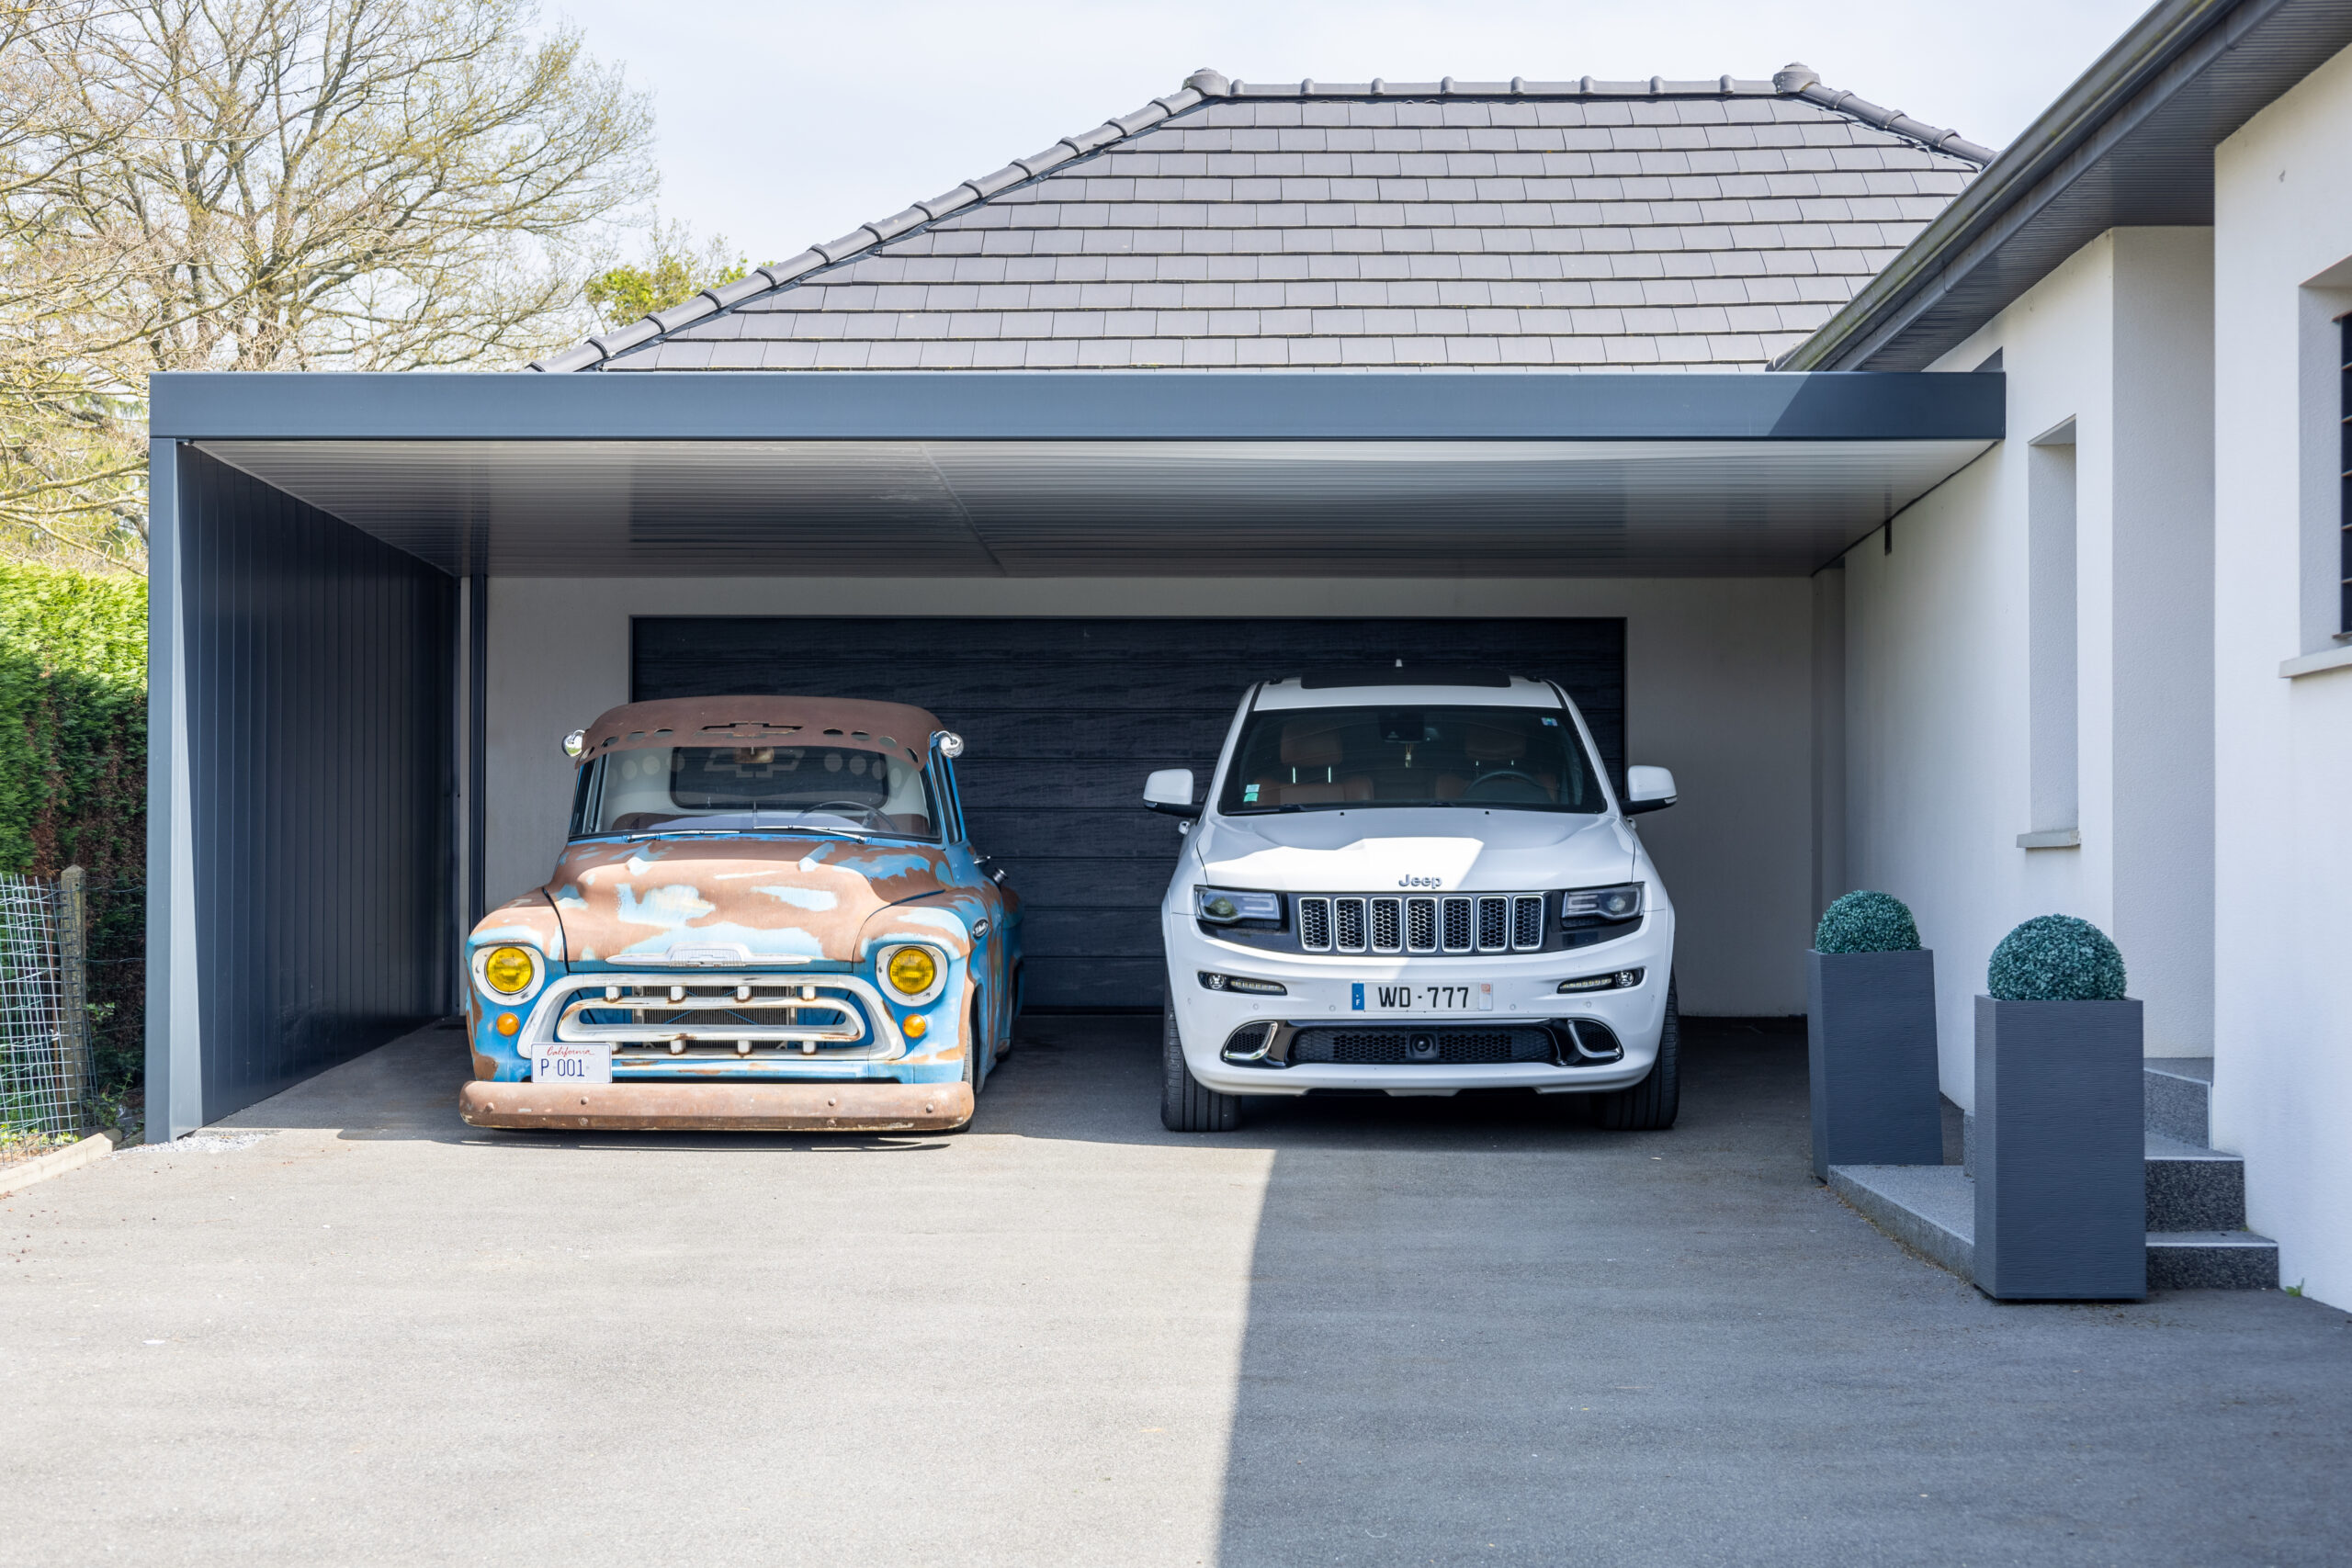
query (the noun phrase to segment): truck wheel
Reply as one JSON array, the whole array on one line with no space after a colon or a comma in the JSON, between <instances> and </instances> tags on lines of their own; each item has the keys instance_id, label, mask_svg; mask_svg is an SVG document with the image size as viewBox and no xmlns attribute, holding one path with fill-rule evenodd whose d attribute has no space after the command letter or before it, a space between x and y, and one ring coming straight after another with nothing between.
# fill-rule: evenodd
<instances>
[{"instance_id":1,"label":"truck wheel","mask_svg":"<svg viewBox=\"0 0 2352 1568\"><path fill-rule=\"evenodd\" d=\"M1597 1116L1602 1128L1618 1131L1662 1131L1673 1127L1679 1110L1679 1011L1675 988L1671 979L1655 1066L1643 1080L1628 1089L1598 1097Z\"/></svg>"},{"instance_id":2,"label":"truck wheel","mask_svg":"<svg viewBox=\"0 0 2352 1568\"><path fill-rule=\"evenodd\" d=\"M1207 1089L1193 1077L1186 1065L1171 1006L1163 1005L1163 1091L1161 1113L1164 1126L1170 1131L1193 1133L1231 1131L1238 1124L1239 1098Z\"/></svg>"}]
</instances>

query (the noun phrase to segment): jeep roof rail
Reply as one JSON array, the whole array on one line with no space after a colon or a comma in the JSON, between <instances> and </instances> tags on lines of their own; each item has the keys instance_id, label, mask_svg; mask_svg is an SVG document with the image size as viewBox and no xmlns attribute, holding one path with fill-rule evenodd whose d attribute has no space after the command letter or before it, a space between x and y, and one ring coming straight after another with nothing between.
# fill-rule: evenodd
<instances>
[{"instance_id":1,"label":"jeep roof rail","mask_svg":"<svg viewBox=\"0 0 2352 1568\"><path fill-rule=\"evenodd\" d=\"M1310 671L1297 677L1302 690L1382 686L1450 686L1510 689L1513 677L1500 670L1450 667L1406 667L1400 663L1393 667L1363 667Z\"/></svg>"}]
</instances>

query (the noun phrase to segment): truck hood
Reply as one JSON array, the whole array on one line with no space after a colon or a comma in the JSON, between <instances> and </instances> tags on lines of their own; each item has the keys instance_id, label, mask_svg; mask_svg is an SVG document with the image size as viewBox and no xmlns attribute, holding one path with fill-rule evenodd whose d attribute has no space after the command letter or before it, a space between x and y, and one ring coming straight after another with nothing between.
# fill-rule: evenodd
<instances>
[{"instance_id":1,"label":"truck hood","mask_svg":"<svg viewBox=\"0 0 2352 1568\"><path fill-rule=\"evenodd\" d=\"M868 918L882 908L942 890L946 868L943 851L916 844L868 844L816 835L778 835L582 842L568 846L545 890L561 922L567 961L576 964L852 962L857 958L859 935Z\"/></svg>"},{"instance_id":2,"label":"truck hood","mask_svg":"<svg viewBox=\"0 0 2352 1568\"><path fill-rule=\"evenodd\" d=\"M1623 880L1634 874L1638 847L1632 833L1614 817L1482 810L1385 808L1204 820L1191 840L1205 884L1280 892L1518 891L1594 885Z\"/></svg>"}]
</instances>

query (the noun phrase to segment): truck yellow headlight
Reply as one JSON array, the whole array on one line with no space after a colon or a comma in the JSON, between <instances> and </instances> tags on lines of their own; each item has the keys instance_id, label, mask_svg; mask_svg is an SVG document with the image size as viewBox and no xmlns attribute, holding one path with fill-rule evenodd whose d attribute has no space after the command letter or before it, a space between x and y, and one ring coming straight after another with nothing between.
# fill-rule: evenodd
<instances>
[{"instance_id":1,"label":"truck yellow headlight","mask_svg":"<svg viewBox=\"0 0 2352 1568\"><path fill-rule=\"evenodd\" d=\"M902 994L910 997L922 996L932 988L939 976L936 960L928 950L918 946L904 946L896 950L888 960L885 972L892 987Z\"/></svg>"},{"instance_id":2,"label":"truck yellow headlight","mask_svg":"<svg viewBox=\"0 0 2352 1568\"><path fill-rule=\"evenodd\" d=\"M516 995L527 989L535 978L535 965L532 956L526 950L514 946L502 946L492 951L483 964L482 975L491 987L504 995Z\"/></svg>"}]
</instances>

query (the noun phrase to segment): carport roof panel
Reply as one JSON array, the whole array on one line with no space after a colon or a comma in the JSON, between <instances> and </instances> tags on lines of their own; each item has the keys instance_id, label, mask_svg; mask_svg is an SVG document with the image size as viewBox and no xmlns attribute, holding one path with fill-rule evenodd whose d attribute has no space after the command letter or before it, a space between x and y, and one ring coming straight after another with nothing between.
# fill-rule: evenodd
<instances>
[{"instance_id":1,"label":"carport roof panel","mask_svg":"<svg viewBox=\"0 0 2352 1568\"><path fill-rule=\"evenodd\" d=\"M448 571L519 576L677 575L1139 576L1795 575L1815 570L1987 449L1983 438L1899 441L485 441L211 440L198 444L225 462Z\"/></svg>"},{"instance_id":2,"label":"carport roof panel","mask_svg":"<svg viewBox=\"0 0 2352 1568\"><path fill-rule=\"evenodd\" d=\"M1998 374L1480 372L874 371L855 373L754 372L612 377L423 373L174 373L151 378L151 432L156 439L578 440L1657 440L1833 441L1994 440L2003 434L2006 379Z\"/></svg>"}]
</instances>

